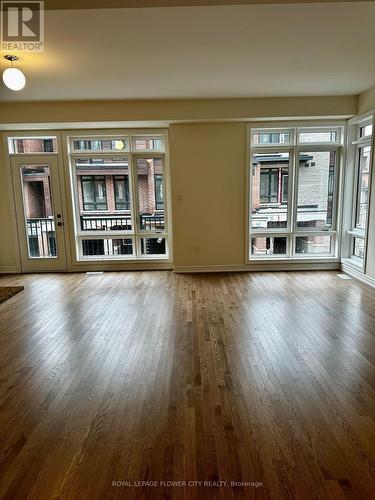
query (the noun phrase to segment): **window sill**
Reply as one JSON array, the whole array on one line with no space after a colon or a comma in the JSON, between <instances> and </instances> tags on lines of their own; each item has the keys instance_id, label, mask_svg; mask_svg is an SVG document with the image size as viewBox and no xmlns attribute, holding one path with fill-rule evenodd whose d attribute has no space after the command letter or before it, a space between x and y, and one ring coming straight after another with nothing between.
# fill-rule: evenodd
<instances>
[{"instance_id":1,"label":"window sill","mask_svg":"<svg viewBox=\"0 0 375 500\"><path fill-rule=\"evenodd\" d=\"M363 267L364 263L362 259L362 262L361 259L346 258L342 258L341 261L344 265L351 267L357 271L358 272L364 273L364 269Z\"/></svg>"},{"instance_id":2,"label":"window sill","mask_svg":"<svg viewBox=\"0 0 375 500\"><path fill-rule=\"evenodd\" d=\"M305 262L307 263L340 262L338 257L326 255L320 255L314 256L310 254L309 256L297 257L298 256L292 257L283 257L279 256L267 257L253 257L248 260L246 264L251 264L259 262L264 263L269 262L275 263L279 262L286 263L292 263L296 262L301 263Z\"/></svg>"}]
</instances>

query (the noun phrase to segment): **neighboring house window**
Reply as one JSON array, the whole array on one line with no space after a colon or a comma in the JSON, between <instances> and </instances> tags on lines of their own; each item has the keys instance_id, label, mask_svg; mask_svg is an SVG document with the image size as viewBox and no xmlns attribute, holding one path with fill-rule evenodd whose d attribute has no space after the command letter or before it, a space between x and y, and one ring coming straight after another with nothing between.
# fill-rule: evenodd
<instances>
[{"instance_id":1,"label":"neighboring house window","mask_svg":"<svg viewBox=\"0 0 375 500\"><path fill-rule=\"evenodd\" d=\"M46 152L54 152L54 148L53 139L44 139L43 142L43 147L44 145L43 151Z\"/></svg>"},{"instance_id":2,"label":"neighboring house window","mask_svg":"<svg viewBox=\"0 0 375 500\"><path fill-rule=\"evenodd\" d=\"M155 202L156 210L163 210L164 206L163 191L163 175L161 174L155 174Z\"/></svg>"},{"instance_id":3,"label":"neighboring house window","mask_svg":"<svg viewBox=\"0 0 375 500\"><path fill-rule=\"evenodd\" d=\"M283 203L284 204L288 202L288 182L289 178L288 176L288 172L283 170L282 173L282 194L281 203Z\"/></svg>"},{"instance_id":4,"label":"neighboring house window","mask_svg":"<svg viewBox=\"0 0 375 500\"><path fill-rule=\"evenodd\" d=\"M83 206L84 211L98 211L107 210L107 204L106 185L104 176L82 176L81 179L82 186Z\"/></svg>"},{"instance_id":5,"label":"neighboring house window","mask_svg":"<svg viewBox=\"0 0 375 500\"><path fill-rule=\"evenodd\" d=\"M260 203L278 203L278 169L271 169L263 170L262 168L260 176Z\"/></svg>"},{"instance_id":6,"label":"neighboring house window","mask_svg":"<svg viewBox=\"0 0 375 500\"><path fill-rule=\"evenodd\" d=\"M128 176L114 176L113 179L114 186L115 202L115 206L116 210L130 210L130 201Z\"/></svg>"}]
</instances>

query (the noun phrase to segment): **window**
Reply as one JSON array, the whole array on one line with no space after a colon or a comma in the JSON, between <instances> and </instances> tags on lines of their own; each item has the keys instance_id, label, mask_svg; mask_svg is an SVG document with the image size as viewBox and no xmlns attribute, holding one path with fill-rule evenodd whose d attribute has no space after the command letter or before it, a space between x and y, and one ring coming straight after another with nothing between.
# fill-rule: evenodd
<instances>
[{"instance_id":1,"label":"window","mask_svg":"<svg viewBox=\"0 0 375 500\"><path fill-rule=\"evenodd\" d=\"M129 142L128 138L121 137L117 138L102 138L80 139L74 139L71 144L72 144L71 150L79 152L92 152L107 152L112 151L116 152L127 151L129 150Z\"/></svg>"},{"instance_id":2,"label":"window","mask_svg":"<svg viewBox=\"0 0 375 500\"><path fill-rule=\"evenodd\" d=\"M276 152L272 153L255 153L252 157L252 194L251 201L252 205L251 209L252 229L269 228L286 228L288 221L288 184L289 162L290 157L288 152Z\"/></svg>"},{"instance_id":3,"label":"window","mask_svg":"<svg viewBox=\"0 0 375 500\"><path fill-rule=\"evenodd\" d=\"M12 137L8 139L9 152L13 154L54 153L58 152L57 151L57 137L45 137L42 136L38 137Z\"/></svg>"},{"instance_id":4,"label":"window","mask_svg":"<svg viewBox=\"0 0 375 500\"><path fill-rule=\"evenodd\" d=\"M343 256L351 259L352 263L364 269L366 256L366 246L368 223L368 217L370 193L370 182L372 159L372 144L373 122L372 116L356 118L349 122L349 136L351 145L348 150L347 175L347 183L348 187L345 194L346 198L346 202L344 206L347 210L346 214L346 231L343 248ZM352 207L351 214L349 208Z\"/></svg>"},{"instance_id":5,"label":"window","mask_svg":"<svg viewBox=\"0 0 375 500\"><path fill-rule=\"evenodd\" d=\"M164 150L164 139L162 138L140 137L137 137L133 138L133 147L134 151L155 151L159 152Z\"/></svg>"},{"instance_id":6,"label":"window","mask_svg":"<svg viewBox=\"0 0 375 500\"><path fill-rule=\"evenodd\" d=\"M75 226L77 243L77 260L96 260L165 259L169 257L168 223L166 210L165 169L165 135L147 136L140 136L126 133L122 136L71 137L69 142L71 173L74 195Z\"/></svg>"},{"instance_id":7,"label":"window","mask_svg":"<svg viewBox=\"0 0 375 500\"><path fill-rule=\"evenodd\" d=\"M288 175L288 171L284 169L282 169L282 192L281 203L285 204L288 200L288 183L289 179Z\"/></svg>"},{"instance_id":8,"label":"window","mask_svg":"<svg viewBox=\"0 0 375 500\"><path fill-rule=\"evenodd\" d=\"M278 170L274 169L263 169L260 173L260 204L274 203L278 203Z\"/></svg>"},{"instance_id":9,"label":"window","mask_svg":"<svg viewBox=\"0 0 375 500\"><path fill-rule=\"evenodd\" d=\"M332 242L331 240L331 236L321 235L316 235L312 236L296 236L296 254L308 254L331 255L331 246Z\"/></svg>"},{"instance_id":10,"label":"window","mask_svg":"<svg viewBox=\"0 0 375 500\"><path fill-rule=\"evenodd\" d=\"M354 237L353 240L353 256L357 258L362 260L364 259L365 247L365 243L364 239Z\"/></svg>"},{"instance_id":11,"label":"window","mask_svg":"<svg viewBox=\"0 0 375 500\"><path fill-rule=\"evenodd\" d=\"M165 229L164 210L164 204L159 202L159 208L157 205L157 196L163 193L163 158L136 158L136 166L138 193L138 201L139 211L140 229L144 231L162 231ZM158 195L155 182L155 176L158 176Z\"/></svg>"},{"instance_id":12,"label":"window","mask_svg":"<svg viewBox=\"0 0 375 500\"><path fill-rule=\"evenodd\" d=\"M293 135L291 131L278 131L267 130L263 131L254 131L252 135L252 145L270 145L287 144L291 144Z\"/></svg>"},{"instance_id":13,"label":"window","mask_svg":"<svg viewBox=\"0 0 375 500\"><path fill-rule=\"evenodd\" d=\"M98 211L107 210L106 180L104 176L81 176L82 189L83 209L85 211Z\"/></svg>"},{"instance_id":14,"label":"window","mask_svg":"<svg viewBox=\"0 0 375 500\"><path fill-rule=\"evenodd\" d=\"M251 134L250 223L250 238L249 259L281 258L286 259L323 258L332 258L337 256L337 192L342 134L342 127L308 127L300 128L251 130Z\"/></svg>"},{"instance_id":15,"label":"window","mask_svg":"<svg viewBox=\"0 0 375 500\"><path fill-rule=\"evenodd\" d=\"M341 134L339 129L326 130L322 129L305 129L307 130L300 131L298 135L298 141L300 144L313 143L318 144L322 143L326 143L330 144L339 143Z\"/></svg>"},{"instance_id":16,"label":"window","mask_svg":"<svg viewBox=\"0 0 375 500\"><path fill-rule=\"evenodd\" d=\"M164 206L163 195L163 175L161 174L155 174L155 196L156 210L163 210Z\"/></svg>"},{"instance_id":17,"label":"window","mask_svg":"<svg viewBox=\"0 0 375 500\"><path fill-rule=\"evenodd\" d=\"M325 230L331 228L335 219L334 214L335 193L337 164L335 151L318 151L314 152L299 152L298 186L297 221L297 227L305 229L312 230L319 228Z\"/></svg>"},{"instance_id":18,"label":"window","mask_svg":"<svg viewBox=\"0 0 375 500\"><path fill-rule=\"evenodd\" d=\"M130 210L130 204L129 183L128 176L114 176L113 178L115 198L115 209L119 211L122 210Z\"/></svg>"},{"instance_id":19,"label":"window","mask_svg":"<svg viewBox=\"0 0 375 500\"><path fill-rule=\"evenodd\" d=\"M373 124L371 123L368 124L360 127L360 138L369 137L372 135L373 128Z\"/></svg>"},{"instance_id":20,"label":"window","mask_svg":"<svg viewBox=\"0 0 375 500\"><path fill-rule=\"evenodd\" d=\"M358 154L358 169L357 190L356 211L355 228L365 231L367 222L368 203L369 199L368 195L369 189L370 160L371 149L370 145L369 146L359 147Z\"/></svg>"},{"instance_id":21,"label":"window","mask_svg":"<svg viewBox=\"0 0 375 500\"><path fill-rule=\"evenodd\" d=\"M251 245L251 251L252 255L265 256L286 256L287 252L287 238L282 236L279 237L275 236L258 237L252 238Z\"/></svg>"}]
</instances>

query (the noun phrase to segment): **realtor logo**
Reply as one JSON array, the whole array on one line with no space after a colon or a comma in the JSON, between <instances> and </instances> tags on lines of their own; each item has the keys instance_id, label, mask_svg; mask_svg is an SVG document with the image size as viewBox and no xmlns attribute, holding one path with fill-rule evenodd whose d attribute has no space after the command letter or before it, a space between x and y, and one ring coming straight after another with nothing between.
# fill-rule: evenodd
<instances>
[{"instance_id":1,"label":"realtor logo","mask_svg":"<svg viewBox=\"0 0 375 500\"><path fill-rule=\"evenodd\" d=\"M44 51L44 1L1 1L1 52L21 51L32 52L39 52Z\"/></svg>"}]
</instances>

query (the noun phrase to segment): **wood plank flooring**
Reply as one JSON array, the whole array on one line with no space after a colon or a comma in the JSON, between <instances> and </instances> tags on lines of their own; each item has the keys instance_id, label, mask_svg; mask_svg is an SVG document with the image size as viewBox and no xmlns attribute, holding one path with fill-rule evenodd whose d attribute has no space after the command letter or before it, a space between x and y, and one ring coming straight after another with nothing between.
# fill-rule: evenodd
<instances>
[{"instance_id":1,"label":"wood plank flooring","mask_svg":"<svg viewBox=\"0 0 375 500\"><path fill-rule=\"evenodd\" d=\"M82 274L0 276L0 286L24 285L26 290L0 306L0 499L141 499L148 498L179 499L375 499L375 290L354 280L342 281L332 272L270 273L236 273L204 275L175 275L170 272L128 272L89 276Z\"/></svg>"}]
</instances>

